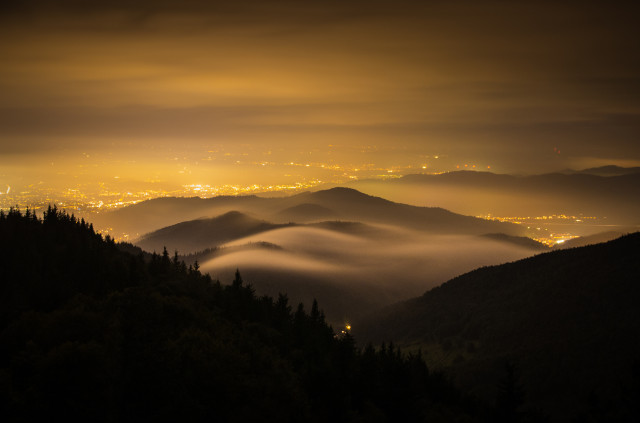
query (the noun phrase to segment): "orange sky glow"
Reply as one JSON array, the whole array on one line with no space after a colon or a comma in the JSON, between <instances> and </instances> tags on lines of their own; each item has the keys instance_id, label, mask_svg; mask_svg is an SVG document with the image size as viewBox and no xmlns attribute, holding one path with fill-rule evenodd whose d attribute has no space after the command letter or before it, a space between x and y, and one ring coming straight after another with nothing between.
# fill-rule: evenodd
<instances>
[{"instance_id":1,"label":"orange sky glow","mask_svg":"<svg viewBox=\"0 0 640 423\"><path fill-rule=\"evenodd\" d=\"M80 180L101 182L117 179L140 183L158 180L167 186L190 184L288 184L304 181L337 181L391 174L451 171L465 166L498 172L535 173L610 164L637 166L640 162L640 35L635 16L626 3L569 2L375 1L252 1L222 2L214 1L82 2L62 0L21 2L0 7L0 185L23 187L39 182L63 187Z\"/></svg>"}]
</instances>

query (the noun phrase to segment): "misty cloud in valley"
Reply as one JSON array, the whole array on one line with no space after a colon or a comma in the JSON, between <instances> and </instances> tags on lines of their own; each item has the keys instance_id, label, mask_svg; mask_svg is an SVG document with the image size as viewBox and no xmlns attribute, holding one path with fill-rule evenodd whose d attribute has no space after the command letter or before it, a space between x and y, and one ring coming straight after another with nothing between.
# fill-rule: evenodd
<instances>
[{"instance_id":1,"label":"misty cloud in valley","mask_svg":"<svg viewBox=\"0 0 640 423\"><path fill-rule=\"evenodd\" d=\"M253 284L258 294L276 295L280 292L286 292L294 302L302 301L308 305L315 297L326 311L328 319L334 323L351 319L385 305L421 294L455 276L481 266L516 260L533 254L532 250L506 243L474 236L433 235L385 226L375 233L362 236L342 233L338 231L309 227L290 227L272 230L240 239L225 245L231 251L226 254L224 246L218 255L201 263L201 269L224 282L230 281L237 267L246 281ZM282 248L263 248L261 242L274 244ZM247 247L234 251L234 247Z\"/></svg>"}]
</instances>

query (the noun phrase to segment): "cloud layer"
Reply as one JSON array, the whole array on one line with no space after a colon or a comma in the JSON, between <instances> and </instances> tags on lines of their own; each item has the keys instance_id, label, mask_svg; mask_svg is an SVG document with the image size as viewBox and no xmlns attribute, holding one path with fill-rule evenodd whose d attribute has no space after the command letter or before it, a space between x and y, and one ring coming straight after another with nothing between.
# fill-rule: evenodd
<instances>
[{"instance_id":1,"label":"cloud layer","mask_svg":"<svg viewBox=\"0 0 640 423\"><path fill-rule=\"evenodd\" d=\"M625 4L534 2L425 2L339 1L143 2L89 3L73 1L37 1L2 7L0 37L0 154L30 154L47 150L114 149L136 154L134 146L220 143L311 148L331 144L402 146L419 154L438 152L500 163L506 168L541 168L555 166L552 147L559 147L569 158L640 159L638 145L640 101L640 34L631 9Z\"/></svg>"},{"instance_id":2,"label":"cloud layer","mask_svg":"<svg viewBox=\"0 0 640 423\"><path fill-rule=\"evenodd\" d=\"M239 269L247 281L254 284L259 294L277 295L279 291L288 293L293 302L303 301L309 304L314 297L325 307L330 320L351 319L385 305L419 295L455 276L482 266L516 260L534 254L532 250L479 237L435 235L389 227L378 233L372 232L367 236L355 236L325 229L302 227L292 227L269 231L234 241L228 246L245 246L252 242L257 248L239 250L202 262L201 269L224 282L231 280L234 270ZM259 248L259 241L280 245L283 249Z\"/></svg>"}]
</instances>

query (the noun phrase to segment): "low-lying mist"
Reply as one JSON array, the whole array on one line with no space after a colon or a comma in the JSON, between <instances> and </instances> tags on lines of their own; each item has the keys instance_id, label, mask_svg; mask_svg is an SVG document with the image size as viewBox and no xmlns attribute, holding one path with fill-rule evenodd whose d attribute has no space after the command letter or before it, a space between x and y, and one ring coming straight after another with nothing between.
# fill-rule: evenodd
<instances>
[{"instance_id":1,"label":"low-lying mist","mask_svg":"<svg viewBox=\"0 0 640 423\"><path fill-rule=\"evenodd\" d=\"M385 226L369 232L364 236L343 233L334 230L310 227L290 227L273 230L239 239L228 244L228 254L223 247L218 255L201 263L201 269L224 282L232 279L237 267L246 281L253 284L258 294L276 295L286 291L293 303L302 302L308 305L316 297L331 323L339 324L385 305L419 295L455 276L482 266L512 261L532 255L534 251L512 244L474 236L456 236L434 235ZM261 241L277 245L283 249L260 248ZM247 246L241 249L233 247Z\"/></svg>"}]
</instances>

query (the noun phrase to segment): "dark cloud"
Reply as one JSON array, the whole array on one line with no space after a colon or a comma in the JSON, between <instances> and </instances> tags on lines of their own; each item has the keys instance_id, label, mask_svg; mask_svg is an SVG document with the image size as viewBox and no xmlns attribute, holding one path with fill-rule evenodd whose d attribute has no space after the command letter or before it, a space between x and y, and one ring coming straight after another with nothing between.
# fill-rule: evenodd
<instances>
[{"instance_id":1,"label":"dark cloud","mask_svg":"<svg viewBox=\"0 0 640 423\"><path fill-rule=\"evenodd\" d=\"M640 159L639 135L640 91L640 32L631 3L563 2L332 1L191 1L122 2L48 1L3 2L0 12L0 109L0 152L21 150L12 140L28 136L36 146L52 148L51 137L65 138L66 148L73 148L74 139L100 144L102 139L181 139L184 144L213 138L231 143L263 144L268 149L293 143L309 149L332 142L418 148L461 156L499 158L507 167L522 167L521 154L530 154L527 171L533 171L544 155L531 154L552 144L572 154Z\"/></svg>"}]
</instances>

